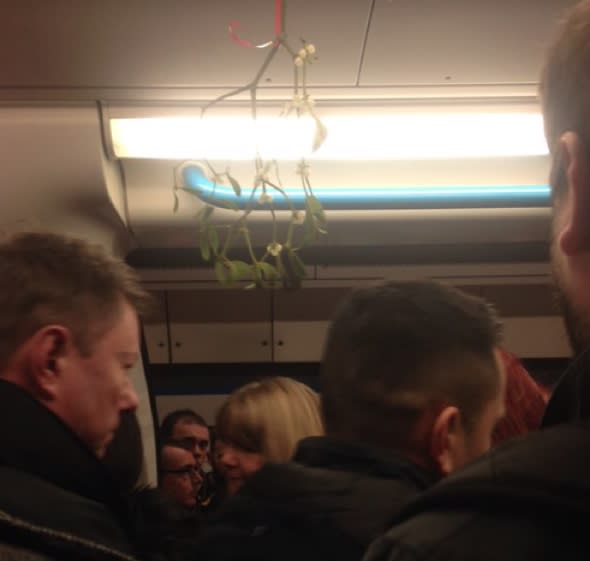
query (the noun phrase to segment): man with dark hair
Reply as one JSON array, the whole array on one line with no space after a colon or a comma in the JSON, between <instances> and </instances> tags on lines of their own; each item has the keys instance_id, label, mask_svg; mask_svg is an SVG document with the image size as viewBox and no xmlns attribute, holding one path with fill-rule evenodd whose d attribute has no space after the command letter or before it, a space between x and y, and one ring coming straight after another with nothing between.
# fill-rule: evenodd
<instances>
[{"instance_id":1,"label":"man with dark hair","mask_svg":"<svg viewBox=\"0 0 590 561\"><path fill-rule=\"evenodd\" d=\"M191 409L180 409L169 413L162 422L160 430L160 436L161 442L175 444L191 452L199 469L199 477L197 502L202 511L213 511L218 507L219 499L218 487L214 471L209 458L209 452L211 443L209 427L203 417Z\"/></svg>"},{"instance_id":2,"label":"man with dark hair","mask_svg":"<svg viewBox=\"0 0 590 561\"><path fill-rule=\"evenodd\" d=\"M588 537L590 468L590 315L590 1L584 0L576 5L563 21L547 59L541 87L546 136L553 161L551 180L553 194L552 259L554 274L572 347L577 357L563 376L550 401L543 422L545 429L499 447L485 457L431 489L402 513L392 530L372 546L365 561L443 560L515 561L567 559L571 561L588 558Z\"/></svg>"},{"instance_id":3,"label":"man with dark hair","mask_svg":"<svg viewBox=\"0 0 590 561\"><path fill-rule=\"evenodd\" d=\"M384 448L394 448L437 475L445 475L489 449L491 430L504 411L500 397L502 384L493 350L498 342L498 324L486 302L430 281L408 283L391 283L354 292L340 308L329 331L322 364L322 406L326 432L336 439L370 444Z\"/></svg>"},{"instance_id":4,"label":"man with dark hair","mask_svg":"<svg viewBox=\"0 0 590 561\"><path fill-rule=\"evenodd\" d=\"M202 477L195 459L189 450L172 442L165 442L160 449L160 469L159 486L161 490L170 500L183 509L192 510L197 506L197 494L202 481Z\"/></svg>"},{"instance_id":5,"label":"man with dark hair","mask_svg":"<svg viewBox=\"0 0 590 561\"><path fill-rule=\"evenodd\" d=\"M495 355L499 329L495 314L483 300L432 282L391 282L378 287L357 289L342 302L329 329L321 366L322 405L326 435L301 440L292 464L267 464L246 481L239 494L229 502L201 542L203 559L255 559L358 560L372 539L385 530L404 503L449 473L487 451L495 422L503 415L504 377Z\"/></svg>"},{"instance_id":6,"label":"man with dark hair","mask_svg":"<svg viewBox=\"0 0 590 561\"><path fill-rule=\"evenodd\" d=\"M138 312L148 297L129 267L88 243L52 234L29 233L19 235L0 244L0 422L4 428L0 434L0 558L67 559L130 559L133 552L127 534L126 509L117 487L101 460L118 427L121 413L135 409L139 401L129 378L129 371L139 356Z\"/></svg>"},{"instance_id":7,"label":"man with dark hair","mask_svg":"<svg viewBox=\"0 0 590 561\"><path fill-rule=\"evenodd\" d=\"M168 414L161 423L160 436L162 442L173 441L190 451L194 456L199 467L207 460L210 443L210 435L208 426L205 420L198 414L190 409L176 410Z\"/></svg>"}]
</instances>

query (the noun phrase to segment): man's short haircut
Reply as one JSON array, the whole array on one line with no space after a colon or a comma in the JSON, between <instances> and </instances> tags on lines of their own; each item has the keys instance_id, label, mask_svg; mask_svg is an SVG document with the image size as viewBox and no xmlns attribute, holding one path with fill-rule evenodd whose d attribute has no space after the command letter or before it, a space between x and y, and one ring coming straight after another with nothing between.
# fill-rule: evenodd
<instances>
[{"instance_id":1,"label":"man's short haircut","mask_svg":"<svg viewBox=\"0 0 590 561\"><path fill-rule=\"evenodd\" d=\"M487 402L494 398L499 390L499 378L494 352L499 336L499 323L493 310L484 300L436 283L426 282L390 282L379 286L355 290L342 301L329 329L321 366L322 404L326 433L333 436L401 449L412 448L411 435L422 413L431 405L455 405L460 409L463 421L469 430Z\"/></svg>"},{"instance_id":2,"label":"man's short haircut","mask_svg":"<svg viewBox=\"0 0 590 561\"><path fill-rule=\"evenodd\" d=\"M140 313L148 303L148 295L141 286L134 271L122 261L108 255L99 245L92 245L82 240L51 233L21 233L0 243L0 367L4 367L16 349L38 330L46 325L57 324L69 328L78 350L84 354L91 352L92 343L102 336L113 324L121 310L121 302L125 300Z\"/></svg>"},{"instance_id":3,"label":"man's short haircut","mask_svg":"<svg viewBox=\"0 0 590 561\"><path fill-rule=\"evenodd\" d=\"M563 189L563 179L557 146L560 138L567 131L577 132L586 143L586 149L590 153L590 2L586 0L577 4L567 12L559 27L553 43L548 52L541 80L540 92L543 109L547 142L554 159L554 169L552 173L552 185L558 196Z\"/></svg>"},{"instance_id":4,"label":"man's short haircut","mask_svg":"<svg viewBox=\"0 0 590 561\"><path fill-rule=\"evenodd\" d=\"M187 452L192 456L192 454L190 450L180 442L173 440L161 440L157 449L157 462L158 480L160 484L161 484L165 471L169 468L164 464L168 463L165 460L165 452L164 454L166 448L174 448L183 450Z\"/></svg>"},{"instance_id":5,"label":"man's short haircut","mask_svg":"<svg viewBox=\"0 0 590 561\"><path fill-rule=\"evenodd\" d=\"M208 425L203 417L191 409L179 409L181 410L176 410L166 415L161 424L160 431L160 438L162 442L168 441L168 442L172 441L174 429L177 423L181 423L194 424L208 428Z\"/></svg>"}]
</instances>

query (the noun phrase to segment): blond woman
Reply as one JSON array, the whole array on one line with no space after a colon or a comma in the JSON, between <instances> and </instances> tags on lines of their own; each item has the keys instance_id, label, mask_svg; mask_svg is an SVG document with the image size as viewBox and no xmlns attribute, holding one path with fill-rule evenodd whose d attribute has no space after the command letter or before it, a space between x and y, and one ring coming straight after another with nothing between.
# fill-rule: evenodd
<instances>
[{"instance_id":1,"label":"blond woman","mask_svg":"<svg viewBox=\"0 0 590 561\"><path fill-rule=\"evenodd\" d=\"M228 495L234 495L243 484L245 480L257 471L267 462L287 462L293 458L298 441L306 437L324 435L323 427L319 409L319 397L313 390L301 382L285 377L274 377L247 384L233 392L219 410L216 421L216 429L219 441L217 450L219 467L224 476Z\"/></svg>"}]
</instances>

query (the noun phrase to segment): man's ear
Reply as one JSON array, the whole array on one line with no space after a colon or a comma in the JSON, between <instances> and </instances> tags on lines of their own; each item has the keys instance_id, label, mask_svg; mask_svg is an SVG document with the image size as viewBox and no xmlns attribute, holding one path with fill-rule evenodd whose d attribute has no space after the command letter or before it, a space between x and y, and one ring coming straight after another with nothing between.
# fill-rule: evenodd
<instances>
[{"instance_id":1,"label":"man's ear","mask_svg":"<svg viewBox=\"0 0 590 561\"><path fill-rule=\"evenodd\" d=\"M73 346L69 329L59 325L50 325L44 327L35 333L30 342L29 369L30 382L39 398L50 401L55 399L59 391L59 384L69 352Z\"/></svg>"},{"instance_id":2,"label":"man's ear","mask_svg":"<svg viewBox=\"0 0 590 561\"><path fill-rule=\"evenodd\" d=\"M461 415L457 407L453 406L445 406L434 420L430 440L430 455L442 476L446 476L459 467L462 455L462 448L463 440L461 436L462 432L461 423Z\"/></svg>"},{"instance_id":3,"label":"man's ear","mask_svg":"<svg viewBox=\"0 0 590 561\"><path fill-rule=\"evenodd\" d=\"M567 181L568 198L564 208L562 221L557 237L562 252L566 255L571 256L581 252L590 251L590 222L587 218L590 205L590 162L588 156L587 148L578 134L570 131L563 134L560 139L558 148L561 152L561 158L565 176Z\"/></svg>"}]
</instances>

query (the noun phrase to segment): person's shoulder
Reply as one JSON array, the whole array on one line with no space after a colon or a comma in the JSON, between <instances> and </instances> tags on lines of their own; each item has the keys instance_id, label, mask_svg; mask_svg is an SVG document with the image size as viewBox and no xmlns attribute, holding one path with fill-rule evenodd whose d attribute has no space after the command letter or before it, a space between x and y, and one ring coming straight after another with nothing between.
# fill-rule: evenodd
<instances>
[{"instance_id":1,"label":"person's shoulder","mask_svg":"<svg viewBox=\"0 0 590 561\"><path fill-rule=\"evenodd\" d=\"M97 541L81 535L63 530L42 526L28 520L18 518L0 509L0 560L5 561L138 561L135 556L119 548L114 544Z\"/></svg>"},{"instance_id":2,"label":"person's shoulder","mask_svg":"<svg viewBox=\"0 0 590 561\"><path fill-rule=\"evenodd\" d=\"M302 532L295 533L293 525L288 521L278 518L265 517L261 519L256 512L252 512L252 517L248 524L245 518L239 521L223 516L205 528L199 535L194 547L192 558L203 559L210 561L274 561L279 558L283 561L300 561L304 559L308 561L319 561L326 558L319 555L312 538L308 533Z\"/></svg>"},{"instance_id":3,"label":"person's shoulder","mask_svg":"<svg viewBox=\"0 0 590 561\"><path fill-rule=\"evenodd\" d=\"M539 510L535 515L530 511L521 510L511 511L509 506L501 510L480 510L474 501L473 507L469 508L465 505L457 509L449 508L422 512L393 528L371 545L363 561L440 561L445 560L464 561L476 559L480 561L520 561L532 559L541 561L567 557L570 561L587 558L586 518L557 517L551 512Z\"/></svg>"},{"instance_id":4,"label":"person's shoulder","mask_svg":"<svg viewBox=\"0 0 590 561\"><path fill-rule=\"evenodd\" d=\"M57 558L49 556L43 553L33 551L27 547L6 543L2 543L0 540L0 559L14 561L57 561Z\"/></svg>"},{"instance_id":5,"label":"person's shoulder","mask_svg":"<svg viewBox=\"0 0 590 561\"><path fill-rule=\"evenodd\" d=\"M364 561L410 561L426 559L437 559L437 553L441 553L441 546L448 543L473 522L474 517L472 513L462 512L425 512L405 522L394 527L372 544L366 554Z\"/></svg>"},{"instance_id":6,"label":"person's shoulder","mask_svg":"<svg viewBox=\"0 0 590 561\"><path fill-rule=\"evenodd\" d=\"M71 525L76 528L81 517L90 518L94 520L103 519L115 519L104 504L67 489L57 484L27 472L7 466L0 466L0 509L20 518L32 521L36 524L51 527L61 526L67 528ZM51 510L47 509L47 504L51 504Z\"/></svg>"},{"instance_id":7,"label":"person's shoulder","mask_svg":"<svg viewBox=\"0 0 590 561\"><path fill-rule=\"evenodd\" d=\"M416 495L420 487L411 479L397 472L393 475L372 473L371 466L354 470L343 467L326 467L310 466L295 462L278 464L269 463L247 481L240 494L244 496L268 499L285 499L305 500L313 503L318 497L322 501L327 497L334 498L357 494L365 495L370 494L376 499L383 495L390 501L392 493L406 497Z\"/></svg>"},{"instance_id":8,"label":"person's shoulder","mask_svg":"<svg viewBox=\"0 0 590 561\"><path fill-rule=\"evenodd\" d=\"M119 520L105 504L98 502L24 471L7 466L0 466L0 542L18 544L22 542L13 541L14 536L18 536L24 544L35 544L34 551L55 550L59 552L58 557L66 558L66 553L72 548L78 548L85 551L88 558L93 556L109 558L133 559L133 548L124 529Z\"/></svg>"},{"instance_id":9,"label":"person's shoulder","mask_svg":"<svg viewBox=\"0 0 590 561\"><path fill-rule=\"evenodd\" d=\"M199 535L196 556L211 561L231 560L235 561L266 560L273 561L278 557L283 561L292 559L312 561L335 557L343 561L353 558L358 561L365 547L361 547L328 516L325 496L338 488L341 492L346 486L332 481L328 472L314 468L308 468L292 464L269 464L248 480L237 495L229 499L208 521L207 525Z\"/></svg>"},{"instance_id":10,"label":"person's shoulder","mask_svg":"<svg viewBox=\"0 0 590 561\"><path fill-rule=\"evenodd\" d=\"M291 464L268 464L248 480L238 494L227 501L211 519L202 533L198 544L203 558L232 559L232 551L241 559L274 559L279 551L283 551L282 558L313 559L337 558L343 561L350 559L358 560L370 542L386 529L405 501L416 494L416 489L407 490L401 481L340 470Z\"/></svg>"}]
</instances>

